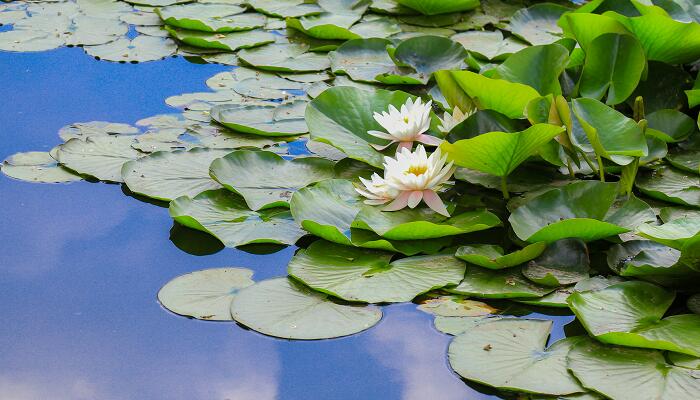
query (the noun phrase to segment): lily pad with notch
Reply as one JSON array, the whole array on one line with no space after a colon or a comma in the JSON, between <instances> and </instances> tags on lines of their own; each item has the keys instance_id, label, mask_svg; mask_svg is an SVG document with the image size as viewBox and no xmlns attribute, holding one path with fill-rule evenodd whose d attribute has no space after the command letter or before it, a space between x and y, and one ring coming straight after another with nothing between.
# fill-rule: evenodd
<instances>
[{"instance_id":1,"label":"lily pad with notch","mask_svg":"<svg viewBox=\"0 0 700 400\"><path fill-rule=\"evenodd\" d=\"M472 264L491 269L500 269L513 267L522 264L539 256L546 249L546 243L541 242L531 244L521 249L505 254L501 247L496 245L480 244L461 246L457 251L455 256L460 259Z\"/></svg>"}]
</instances>

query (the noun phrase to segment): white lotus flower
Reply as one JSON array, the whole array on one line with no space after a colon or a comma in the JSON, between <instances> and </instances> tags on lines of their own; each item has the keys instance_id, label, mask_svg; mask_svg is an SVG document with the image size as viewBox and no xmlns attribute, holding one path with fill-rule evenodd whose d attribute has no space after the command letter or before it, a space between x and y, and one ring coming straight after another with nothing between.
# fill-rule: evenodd
<instances>
[{"instance_id":1,"label":"white lotus flower","mask_svg":"<svg viewBox=\"0 0 700 400\"><path fill-rule=\"evenodd\" d=\"M434 211L445 216L449 216L447 209L437 193L448 181L456 169L451 162L446 165L447 156L442 156L440 148L428 157L423 146L419 144L416 151L412 152L406 148L402 148L400 152L396 154L396 158L386 157L384 165L385 175L382 181L371 182L371 187L363 180L369 194L378 195L378 191L373 189L381 182L380 188L387 188L384 193L389 195L382 198L383 201L374 204L382 204L388 201L388 197L392 197L393 201L383 209L387 211L395 211L407 207L414 208L422 201ZM358 189L358 191L371 201L376 199L368 196Z\"/></svg>"},{"instance_id":2,"label":"white lotus flower","mask_svg":"<svg viewBox=\"0 0 700 400\"><path fill-rule=\"evenodd\" d=\"M373 145L377 150L382 150L394 143L400 143L397 152L404 148L412 149L413 143L417 141L426 145L431 145L435 146L441 144L441 139L424 133L430 128L430 114L432 101L423 104L419 97L415 102L409 98L406 103L402 105L400 110L396 109L393 105L389 105L389 112L374 113L373 118L388 132L374 131L375 130L368 131L368 134L383 139L390 140L388 144L383 146Z\"/></svg>"},{"instance_id":3,"label":"white lotus flower","mask_svg":"<svg viewBox=\"0 0 700 400\"><path fill-rule=\"evenodd\" d=\"M381 205L393 200L401 193L396 189L387 185L385 180L375 172L371 177L371 181L360 177L360 180L364 186L364 188L356 188L356 191L367 199L364 203L371 205Z\"/></svg>"},{"instance_id":4,"label":"white lotus flower","mask_svg":"<svg viewBox=\"0 0 700 400\"><path fill-rule=\"evenodd\" d=\"M453 112L451 115L447 112L444 113L443 118L439 118L440 124L438 127L439 130L444 133L448 133L457 125L462 122L474 113L474 111L470 112L463 113L458 107L454 107Z\"/></svg>"}]
</instances>

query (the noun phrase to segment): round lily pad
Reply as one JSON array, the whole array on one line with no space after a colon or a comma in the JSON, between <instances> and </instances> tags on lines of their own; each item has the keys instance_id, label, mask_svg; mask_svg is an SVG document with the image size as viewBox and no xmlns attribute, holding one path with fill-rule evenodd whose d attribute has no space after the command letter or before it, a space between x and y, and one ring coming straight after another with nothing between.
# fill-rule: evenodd
<instances>
[{"instance_id":1,"label":"round lily pad","mask_svg":"<svg viewBox=\"0 0 700 400\"><path fill-rule=\"evenodd\" d=\"M277 278L260 282L240 291L231 303L231 314L237 322L265 335L287 339L308 340L335 338L354 334L365 330L376 324L382 317L381 309L371 306L348 305L335 302L326 295L312 290L288 278Z\"/></svg>"},{"instance_id":2,"label":"round lily pad","mask_svg":"<svg viewBox=\"0 0 700 400\"><path fill-rule=\"evenodd\" d=\"M255 105L238 104L214 106L211 110L211 118L225 126L239 132L255 134L265 136L287 136L300 135L308 132L307 124L303 116L307 103L303 101L295 101L290 103Z\"/></svg>"},{"instance_id":3,"label":"round lily pad","mask_svg":"<svg viewBox=\"0 0 700 400\"><path fill-rule=\"evenodd\" d=\"M210 4L188 3L190 4L176 5L156 9L156 13L160 16L164 23L171 26L184 29L208 32L220 32L243 31L263 27L266 21L265 17L256 13L242 14L246 9L242 6L229 4Z\"/></svg>"},{"instance_id":4,"label":"round lily pad","mask_svg":"<svg viewBox=\"0 0 700 400\"><path fill-rule=\"evenodd\" d=\"M226 188L242 195L251 210L274 207L286 207L294 192L313 183L334 177L333 162L322 158L314 157L305 157L286 160L274 153L265 151L238 150L212 162L210 169L211 176Z\"/></svg>"},{"instance_id":5,"label":"round lily pad","mask_svg":"<svg viewBox=\"0 0 700 400\"><path fill-rule=\"evenodd\" d=\"M646 240L632 240L611 247L607 255L608 266L614 271L623 276L635 277L669 287L689 286L693 288L699 279L696 272L679 262L681 255L680 251L657 242Z\"/></svg>"},{"instance_id":6,"label":"round lily pad","mask_svg":"<svg viewBox=\"0 0 700 400\"><path fill-rule=\"evenodd\" d=\"M90 176L104 181L115 182L122 182L121 170L124 163L137 159L144 154L132 148L133 138L128 136L123 137L119 136L108 137L94 136L85 140L77 139L72 139L54 149L54 156L60 164L82 175Z\"/></svg>"},{"instance_id":7,"label":"round lily pad","mask_svg":"<svg viewBox=\"0 0 700 400\"><path fill-rule=\"evenodd\" d=\"M500 30L494 31L470 31L459 33L449 38L460 44L467 50L479 56L488 60L501 60L506 58L510 55L528 46L527 44L513 37L505 38Z\"/></svg>"},{"instance_id":8,"label":"round lily pad","mask_svg":"<svg viewBox=\"0 0 700 400\"><path fill-rule=\"evenodd\" d=\"M177 45L172 39L152 36L140 35L133 39L123 38L104 44L93 46L84 46L84 49L87 54L101 60L119 62L143 62L159 60L165 58L174 54L177 49Z\"/></svg>"},{"instance_id":9,"label":"round lily pad","mask_svg":"<svg viewBox=\"0 0 700 400\"><path fill-rule=\"evenodd\" d=\"M331 70L336 74L347 74L352 80L364 82L371 82L375 84L377 76L385 74L401 74L400 70L389 55L387 48L392 43L388 40L383 38L371 38L367 39L355 39L346 41L335 50L328 54L331 65Z\"/></svg>"},{"instance_id":10,"label":"round lily pad","mask_svg":"<svg viewBox=\"0 0 700 400\"><path fill-rule=\"evenodd\" d=\"M128 188L135 193L159 200L170 201L182 196L194 196L207 190L222 188L220 184L212 179L209 174L209 166L216 159L229 153L229 150L218 150L202 148L196 148L189 151L155 152L139 160L124 164L121 173Z\"/></svg>"},{"instance_id":11,"label":"round lily pad","mask_svg":"<svg viewBox=\"0 0 700 400\"><path fill-rule=\"evenodd\" d=\"M485 303L476 300L472 300L465 296L452 294L442 294L440 295L427 295L425 299L420 302L418 309L422 311L436 316L451 317L479 317L494 314L499 310Z\"/></svg>"},{"instance_id":12,"label":"round lily pad","mask_svg":"<svg viewBox=\"0 0 700 400\"><path fill-rule=\"evenodd\" d=\"M539 243L534 243L508 254L504 254L503 250L500 246L483 244L462 246L457 250L456 257L468 262L485 268L494 269L500 269L507 268L519 265L539 256L546 249L546 243L541 242Z\"/></svg>"},{"instance_id":13,"label":"round lily pad","mask_svg":"<svg viewBox=\"0 0 700 400\"><path fill-rule=\"evenodd\" d=\"M248 244L265 243L292 245L305 234L294 222L288 209L276 208L268 209L257 212L249 210L241 197L223 189L203 192L196 196L191 198L187 196L179 197L170 203L170 216L179 223L188 227L209 233L217 238L228 247L235 247Z\"/></svg>"},{"instance_id":14,"label":"round lily pad","mask_svg":"<svg viewBox=\"0 0 700 400\"><path fill-rule=\"evenodd\" d=\"M218 49L228 51L235 51L239 49L255 47L275 42L275 34L258 29L243 32L221 33L215 33L177 29L166 27L167 31L178 40L189 45L209 49Z\"/></svg>"},{"instance_id":15,"label":"round lily pad","mask_svg":"<svg viewBox=\"0 0 700 400\"><path fill-rule=\"evenodd\" d=\"M18 153L11 156L4 160L0 166L0 170L7 176L16 179L28 182L47 183L60 183L77 181L82 179L80 176L63 167L59 166L57 161L47 152L28 152L24 153Z\"/></svg>"},{"instance_id":16,"label":"round lily pad","mask_svg":"<svg viewBox=\"0 0 700 400\"><path fill-rule=\"evenodd\" d=\"M292 44L278 43L276 44L271 44L251 49L244 49L238 52L238 56L240 60L259 69L286 72L303 72L322 71L330 68L330 62L325 54L320 54L308 52L309 46L298 44Z\"/></svg>"},{"instance_id":17,"label":"round lily pad","mask_svg":"<svg viewBox=\"0 0 700 400\"><path fill-rule=\"evenodd\" d=\"M252 279L253 271L245 268L217 268L192 272L175 278L162 287L158 293L158 299L162 306L174 313L202 320L219 321L228 321L232 320L230 309L231 303L237 292L242 289L255 283Z\"/></svg>"},{"instance_id":18,"label":"round lily pad","mask_svg":"<svg viewBox=\"0 0 700 400\"><path fill-rule=\"evenodd\" d=\"M522 270L523 274L532 281L541 285L553 287L572 284L587 278L590 267L590 262L588 254L588 249L585 243L579 239L562 239L549 244L546 250L538 257L528 263Z\"/></svg>"},{"instance_id":19,"label":"round lily pad","mask_svg":"<svg viewBox=\"0 0 700 400\"><path fill-rule=\"evenodd\" d=\"M439 331L446 334L455 336L463 333L481 323L486 323L503 318L500 316L478 316L472 317L468 316L458 317L451 317L438 315L435 317L434 324L435 328Z\"/></svg>"},{"instance_id":20,"label":"round lily pad","mask_svg":"<svg viewBox=\"0 0 700 400\"><path fill-rule=\"evenodd\" d=\"M654 170L640 173L635 182L635 186L642 192L650 197L676 204L686 205L696 207L700 207L700 176L670 167L664 167Z\"/></svg>"},{"instance_id":21,"label":"round lily pad","mask_svg":"<svg viewBox=\"0 0 700 400\"><path fill-rule=\"evenodd\" d=\"M316 4L309 3L304 0L247 0L246 3L257 11L270 16L282 18L295 17L299 17L309 15L313 15L321 13L324 10Z\"/></svg>"},{"instance_id":22,"label":"round lily pad","mask_svg":"<svg viewBox=\"0 0 700 400\"><path fill-rule=\"evenodd\" d=\"M425 292L449 285L455 285L460 282L464 275L465 265L451 255L418 256L405 258L390 262L392 254L344 246L317 240L307 249L299 251L290 261L288 269L289 274L314 289L350 301L358 301L370 303L406 302Z\"/></svg>"},{"instance_id":23,"label":"round lily pad","mask_svg":"<svg viewBox=\"0 0 700 400\"><path fill-rule=\"evenodd\" d=\"M460 284L456 287L447 289L449 292L483 298L539 298L553 291L555 289L538 285L525 278L519 268L512 268L501 270L491 270L480 267L472 266L468 266L464 278Z\"/></svg>"},{"instance_id":24,"label":"round lily pad","mask_svg":"<svg viewBox=\"0 0 700 400\"><path fill-rule=\"evenodd\" d=\"M65 141L75 138L84 139L88 137L97 136L135 135L139 133L139 129L128 124L99 121L92 121L90 122L74 123L66 126L60 129L58 135Z\"/></svg>"},{"instance_id":25,"label":"round lily pad","mask_svg":"<svg viewBox=\"0 0 700 400\"><path fill-rule=\"evenodd\" d=\"M553 395L564 395L585 391L567 369L567 353L582 338L576 337L561 340L546 348L547 339L553 322L544 320L512 319L501 319L480 323L454 338L449 347L448 354L450 365L458 374L466 379L501 389Z\"/></svg>"},{"instance_id":26,"label":"round lily pad","mask_svg":"<svg viewBox=\"0 0 700 400\"><path fill-rule=\"evenodd\" d=\"M562 6L550 3L542 3L518 10L511 18L507 29L511 31L516 36L534 45L540 45L552 43L560 39L562 31L557 23L563 14L572 10Z\"/></svg>"},{"instance_id":27,"label":"round lily pad","mask_svg":"<svg viewBox=\"0 0 700 400\"><path fill-rule=\"evenodd\" d=\"M567 308L569 307L567 300L571 293L592 290L597 290L620 283L625 282L625 279L617 276L604 277L599 275L581 280L574 285L566 287L562 287L540 298L512 299L520 303L544 307Z\"/></svg>"}]
</instances>

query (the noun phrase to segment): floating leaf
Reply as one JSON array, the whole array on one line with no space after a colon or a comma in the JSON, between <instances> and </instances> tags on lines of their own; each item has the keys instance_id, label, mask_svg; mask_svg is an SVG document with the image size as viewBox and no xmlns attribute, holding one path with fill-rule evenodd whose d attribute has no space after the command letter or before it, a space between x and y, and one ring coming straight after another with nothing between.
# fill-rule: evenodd
<instances>
[{"instance_id":1,"label":"floating leaf","mask_svg":"<svg viewBox=\"0 0 700 400\"><path fill-rule=\"evenodd\" d=\"M18 153L11 156L4 160L0 166L0 170L7 176L16 179L28 182L47 183L60 183L77 181L83 179L64 167L59 166L57 161L47 152L27 152L25 153Z\"/></svg>"},{"instance_id":2,"label":"floating leaf","mask_svg":"<svg viewBox=\"0 0 700 400\"><path fill-rule=\"evenodd\" d=\"M247 14L242 14L246 8L237 5L223 4L207 4L189 3L191 4L176 5L160 8L156 8L155 11L161 18L165 24L175 27L190 30L221 33L222 32L243 31L263 27L265 23L265 17L255 13Z\"/></svg>"},{"instance_id":3,"label":"floating leaf","mask_svg":"<svg viewBox=\"0 0 700 400\"><path fill-rule=\"evenodd\" d=\"M457 250L456 257L468 262L485 268L494 269L502 269L517 266L537 257L546 249L546 243L534 243L506 255L501 247L494 245L482 244L462 246Z\"/></svg>"},{"instance_id":4,"label":"floating leaf","mask_svg":"<svg viewBox=\"0 0 700 400\"><path fill-rule=\"evenodd\" d=\"M524 117L524 111L530 101L541 96L536 90L529 86L500 79L493 79L468 71L451 71L452 76L464 92L472 99L479 109L490 109L504 114L510 118L516 119ZM503 93L508 93L508 96L503 96Z\"/></svg>"},{"instance_id":5,"label":"floating leaf","mask_svg":"<svg viewBox=\"0 0 700 400\"><path fill-rule=\"evenodd\" d=\"M700 277L696 272L680 261L681 257L680 251L662 244L647 240L633 240L611 247L608 251L607 258L608 266L614 271L622 276L634 277L667 287L695 287Z\"/></svg>"},{"instance_id":6,"label":"floating leaf","mask_svg":"<svg viewBox=\"0 0 700 400\"><path fill-rule=\"evenodd\" d=\"M567 299L572 293L593 290L598 290L625 281L625 279L615 276L605 277L600 275L581 280L574 285L566 287L562 287L542 297L538 298L512 299L514 301L525 304L544 307L569 308Z\"/></svg>"},{"instance_id":7,"label":"floating leaf","mask_svg":"<svg viewBox=\"0 0 700 400\"><path fill-rule=\"evenodd\" d=\"M60 164L82 175L90 176L104 181L117 182L122 182L121 170L123 163L136 159L143 154L132 148L133 138L128 136L124 137L116 136L110 137L94 136L84 139L72 139L54 149L55 154L51 154Z\"/></svg>"},{"instance_id":8,"label":"floating leaf","mask_svg":"<svg viewBox=\"0 0 700 400\"><path fill-rule=\"evenodd\" d=\"M471 300L464 296L451 294L442 294L440 295L427 295L426 299L420 301L419 310L436 316L451 317L477 317L490 315L498 312L498 309L492 307L487 304L480 301Z\"/></svg>"},{"instance_id":9,"label":"floating leaf","mask_svg":"<svg viewBox=\"0 0 700 400\"><path fill-rule=\"evenodd\" d=\"M122 177L129 190L135 193L152 198L165 201L170 201L182 196L194 196L207 190L218 189L222 186L209 176L209 167L212 161L229 153L229 150L213 150L202 148L197 148L189 151L156 152L138 160L124 164L121 170Z\"/></svg>"},{"instance_id":10,"label":"floating leaf","mask_svg":"<svg viewBox=\"0 0 700 400\"><path fill-rule=\"evenodd\" d=\"M210 233L217 238L228 247L235 247L248 244L261 243L283 244L290 245L295 243L299 238L305 234L294 222L288 210L279 208L263 210L259 212L250 211L241 197L222 189L203 192L192 198L186 196L180 197L170 203L170 214L173 219L184 226Z\"/></svg>"},{"instance_id":11,"label":"floating leaf","mask_svg":"<svg viewBox=\"0 0 700 400\"><path fill-rule=\"evenodd\" d=\"M548 245L547 249L537 258L531 261L524 267L522 271L525 276L532 281L541 285L553 287L573 284L589 277L590 263L588 254L588 250L585 243L579 239L561 239Z\"/></svg>"},{"instance_id":12,"label":"floating leaf","mask_svg":"<svg viewBox=\"0 0 700 400\"><path fill-rule=\"evenodd\" d=\"M286 72L302 72L321 71L330 68L330 62L325 54L319 54L308 52L309 47L307 45L288 43L275 43L251 49L244 49L238 52L238 56L240 60L259 69Z\"/></svg>"},{"instance_id":13,"label":"floating leaf","mask_svg":"<svg viewBox=\"0 0 700 400\"><path fill-rule=\"evenodd\" d=\"M258 29L244 32L223 33L216 33L177 29L166 27L165 29L174 37L178 40L189 45L209 49L217 49L229 51L234 51L239 49L255 47L275 42L275 34Z\"/></svg>"},{"instance_id":14,"label":"floating leaf","mask_svg":"<svg viewBox=\"0 0 700 400\"><path fill-rule=\"evenodd\" d=\"M700 207L700 176L673 168L664 166L654 170L641 173L637 178L634 185L643 193L651 197L673 203L678 204L696 207Z\"/></svg>"},{"instance_id":15,"label":"floating leaf","mask_svg":"<svg viewBox=\"0 0 700 400\"><path fill-rule=\"evenodd\" d=\"M177 49L176 43L171 39L151 36L139 35L133 39L121 38L112 42L94 46L84 46L84 49L87 54L101 60L119 62L143 62L159 60L165 58L174 54Z\"/></svg>"},{"instance_id":16,"label":"floating leaf","mask_svg":"<svg viewBox=\"0 0 700 400\"><path fill-rule=\"evenodd\" d=\"M468 11L478 7L480 3L479 0L396 0L397 3L401 5L415 10L424 15L433 15Z\"/></svg>"},{"instance_id":17,"label":"floating leaf","mask_svg":"<svg viewBox=\"0 0 700 400\"><path fill-rule=\"evenodd\" d=\"M463 281L456 287L447 289L449 292L483 298L539 298L553 291L555 289L541 286L533 283L522 275L520 268L512 268L501 270L493 270L472 266L468 266Z\"/></svg>"},{"instance_id":18,"label":"floating leaf","mask_svg":"<svg viewBox=\"0 0 700 400\"><path fill-rule=\"evenodd\" d=\"M694 120L678 110L662 109L649 114L645 116L648 124L647 134L653 135L666 142L678 142L685 139L696 130L696 125Z\"/></svg>"},{"instance_id":19,"label":"floating leaf","mask_svg":"<svg viewBox=\"0 0 700 400\"><path fill-rule=\"evenodd\" d=\"M309 131L304 116L304 112L307 105L306 101L293 101L285 103L277 104L271 102L259 105L235 104L230 105L226 104L213 107L211 111L211 118L223 125L235 131L265 136L289 136L300 135Z\"/></svg>"},{"instance_id":20,"label":"floating leaf","mask_svg":"<svg viewBox=\"0 0 700 400\"><path fill-rule=\"evenodd\" d=\"M654 241L676 249L681 249L688 240L700 232L700 217L686 217L673 220L662 225L643 224L638 227L638 234Z\"/></svg>"},{"instance_id":21,"label":"floating leaf","mask_svg":"<svg viewBox=\"0 0 700 400\"><path fill-rule=\"evenodd\" d=\"M546 343L552 326L552 321L519 319L502 319L480 323L454 338L449 347L448 354L450 364L455 371L465 379L501 389L555 395L564 395L585 391L567 369L567 353L582 338L576 337L560 340L545 350ZM546 381L540 378L547 376Z\"/></svg>"},{"instance_id":22,"label":"floating leaf","mask_svg":"<svg viewBox=\"0 0 700 400\"><path fill-rule=\"evenodd\" d=\"M558 40L561 38L561 29L556 23L564 13L571 11L571 9L558 5L549 3L536 4L528 8L524 8L519 10L511 17L508 29L516 36L534 45L549 44Z\"/></svg>"},{"instance_id":23,"label":"floating leaf","mask_svg":"<svg viewBox=\"0 0 700 400\"><path fill-rule=\"evenodd\" d=\"M446 334L455 336L463 333L477 325L483 323L485 323L501 319L501 316L487 316L471 317L467 316L461 317L449 317L437 315L434 320L434 326L439 331Z\"/></svg>"},{"instance_id":24,"label":"floating leaf","mask_svg":"<svg viewBox=\"0 0 700 400\"><path fill-rule=\"evenodd\" d=\"M272 152L262 151L239 150L211 162L210 173L212 177L226 188L242 195L250 209L255 210L273 207L287 207L293 193L302 188L316 182L334 177L333 162L318 157L306 157L287 160Z\"/></svg>"},{"instance_id":25,"label":"floating leaf","mask_svg":"<svg viewBox=\"0 0 700 400\"><path fill-rule=\"evenodd\" d=\"M318 14L324 10L317 5L308 3L304 0L246 0L246 4L247 4L257 11L270 16L282 18L295 17Z\"/></svg>"},{"instance_id":26,"label":"floating leaf","mask_svg":"<svg viewBox=\"0 0 700 400\"><path fill-rule=\"evenodd\" d=\"M589 333L601 342L618 345L668 350L696 356L700 356L700 340L693 333L700 329L700 316L687 314L671 316L661 319L674 300L675 295L653 284L639 281L630 281L611 286L597 291L579 292L572 294L567 301L577 317Z\"/></svg>"},{"instance_id":27,"label":"floating leaf","mask_svg":"<svg viewBox=\"0 0 700 400\"><path fill-rule=\"evenodd\" d=\"M381 318L382 314L379 308L371 306L347 305L336 303L323 294L313 291L306 287L287 278L278 278L260 282L240 291L231 303L231 314L237 322L265 335L288 339L307 340L326 339L351 335L365 330L376 324Z\"/></svg>"},{"instance_id":28,"label":"floating leaf","mask_svg":"<svg viewBox=\"0 0 700 400\"><path fill-rule=\"evenodd\" d=\"M291 276L300 280L313 289L350 301L358 301L371 303L402 302L410 301L418 295L448 285L456 285L463 278L465 267L464 263L449 255L417 256L399 259L390 263L392 254L348 247L317 240L307 249L299 251L290 261L288 271Z\"/></svg>"},{"instance_id":29,"label":"floating leaf","mask_svg":"<svg viewBox=\"0 0 700 400\"><path fill-rule=\"evenodd\" d=\"M472 31L462 32L450 37L450 39L460 44L467 50L485 59L497 61L502 60L514 53L527 47L527 44L518 40L513 37L504 38L501 31L497 30L495 31Z\"/></svg>"},{"instance_id":30,"label":"floating leaf","mask_svg":"<svg viewBox=\"0 0 700 400\"><path fill-rule=\"evenodd\" d=\"M416 72L418 80L424 84L429 81L433 73L439 70L445 70L462 69L464 66L464 60L468 55L465 49L459 44L447 38L430 35L413 37L403 41L394 49L393 58L401 65L408 66Z\"/></svg>"},{"instance_id":31,"label":"floating leaf","mask_svg":"<svg viewBox=\"0 0 700 400\"><path fill-rule=\"evenodd\" d=\"M375 78L380 75L385 74L391 74L395 75L401 73L387 52L387 48L391 43L389 40L381 38L371 38L369 39L357 39L346 41L335 50L329 53L328 55L333 73L338 74L346 74L352 79L356 81L367 82L377 82Z\"/></svg>"},{"instance_id":32,"label":"floating leaf","mask_svg":"<svg viewBox=\"0 0 700 400\"><path fill-rule=\"evenodd\" d=\"M128 124L99 121L90 121L92 122L74 123L66 126L60 129L58 133L62 140L67 141L74 138L84 139L88 137L99 136L133 135L134 135L139 133L139 129Z\"/></svg>"},{"instance_id":33,"label":"floating leaf","mask_svg":"<svg viewBox=\"0 0 700 400\"><path fill-rule=\"evenodd\" d=\"M233 299L239 290L255 283L252 279L253 271L245 268L217 268L197 271L176 277L161 288L158 294L158 300L162 306L172 312L177 314L202 320L221 321L232 321L230 307Z\"/></svg>"}]
</instances>

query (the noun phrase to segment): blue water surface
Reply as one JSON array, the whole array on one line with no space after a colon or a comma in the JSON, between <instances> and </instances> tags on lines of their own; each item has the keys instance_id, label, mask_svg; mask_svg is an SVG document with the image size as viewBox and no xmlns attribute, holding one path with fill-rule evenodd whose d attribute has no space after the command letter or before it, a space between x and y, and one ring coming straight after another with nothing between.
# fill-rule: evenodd
<instances>
[{"instance_id":1,"label":"blue water surface","mask_svg":"<svg viewBox=\"0 0 700 400\"><path fill-rule=\"evenodd\" d=\"M231 323L200 322L173 315L160 307L155 298L160 287L174 277L198 269L229 266L251 267L257 280L285 275L286 266L295 249L291 247L269 255L256 255L242 250L224 249L216 242L173 225L166 209L126 196L119 185L81 182L60 185L30 184L1 177L0 188L0 302L4 320L0 326L0 400L80 400L155 399L180 400L365 399L440 400L493 398L468 386L450 370L445 357L450 337L433 329L431 316L418 311L412 303L384 307L384 319L371 330L346 338L308 343L271 339ZM174 112L163 101L170 95L206 90L205 79L230 67L194 64L180 57L138 65L98 62L76 49L65 48L45 53L0 53L0 80L5 97L0 112L0 159L19 151L48 150L61 142L56 131L69 123L99 120L130 123L155 114ZM562 324L573 319L567 316L556 319L554 337L562 336Z\"/></svg>"}]
</instances>

